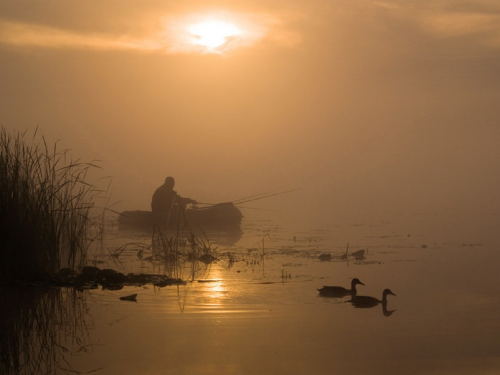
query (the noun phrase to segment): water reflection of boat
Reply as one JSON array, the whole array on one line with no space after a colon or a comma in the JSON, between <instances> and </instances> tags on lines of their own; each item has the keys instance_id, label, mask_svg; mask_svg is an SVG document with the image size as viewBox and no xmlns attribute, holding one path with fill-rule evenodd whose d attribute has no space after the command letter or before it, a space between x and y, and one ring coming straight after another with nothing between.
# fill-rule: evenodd
<instances>
[{"instance_id":1,"label":"water reflection of boat","mask_svg":"<svg viewBox=\"0 0 500 375\"><path fill-rule=\"evenodd\" d=\"M188 230L198 235L202 235L222 245L231 245L237 242L242 236L241 223L243 216L240 210L233 203L229 202L212 205L205 207L194 207L185 209L170 213L154 213L150 211L125 211L121 213L118 218L119 230L128 230L151 231L155 228L162 230L169 231Z\"/></svg>"},{"instance_id":2,"label":"water reflection of boat","mask_svg":"<svg viewBox=\"0 0 500 375\"><path fill-rule=\"evenodd\" d=\"M194 230L194 233L215 243L219 245L227 246L231 246L238 242L241 238L243 234L241 227L237 227L227 228L222 229L212 228L202 231Z\"/></svg>"},{"instance_id":3,"label":"water reflection of boat","mask_svg":"<svg viewBox=\"0 0 500 375\"><path fill-rule=\"evenodd\" d=\"M359 279L355 278L351 280L351 289L343 288L345 287L335 286L324 286L320 289L318 289L319 293L323 296L334 297L343 297L349 295L356 296L357 291L356 290L356 285L365 285Z\"/></svg>"}]
</instances>

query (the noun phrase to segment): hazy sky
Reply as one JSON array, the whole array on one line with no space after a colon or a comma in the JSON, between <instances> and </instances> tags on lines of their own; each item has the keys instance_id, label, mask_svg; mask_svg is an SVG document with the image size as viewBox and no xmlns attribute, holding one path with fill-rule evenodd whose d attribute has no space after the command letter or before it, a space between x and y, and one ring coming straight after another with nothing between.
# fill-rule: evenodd
<instances>
[{"instance_id":1,"label":"hazy sky","mask_svg":"<svg viewBox=\"0 0 500 375\"><path fill-rule=\"evenodd\" d=\"M351 212L500 212L500 2L496 0L449 0L387 1L368 0L206 1L69 1L53 0L49 2L0 1L0 125L10 129L36 129L85 160L102 159L103 174L112 176L112 199L123 209L148 209L152 192L169 175L176 177L178 193L205 202L227 201L264 192L303 188L298 192L254 203L257 208L283 207L285 214L299 217L303 211L320 219ZM222 28L222 35L204 35Z\"/></svg>"}]
</instances>

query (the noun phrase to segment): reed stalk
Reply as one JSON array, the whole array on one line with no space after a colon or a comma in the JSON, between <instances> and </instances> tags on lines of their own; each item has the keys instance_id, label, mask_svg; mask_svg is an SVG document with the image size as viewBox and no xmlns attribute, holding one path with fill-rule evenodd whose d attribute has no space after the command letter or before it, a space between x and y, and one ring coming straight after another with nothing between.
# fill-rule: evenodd
<instances>
[{"instance_id":1,"label":"reed stalk","mask_svg":"<svg viewBox=\"0 0 500 375\"><path fill-rule=\"evenodd\" d=\"M152 236L152 250L154 258L163 266L163 274L169 278L178 279L183 279L183 272L187 266L190 268L189 279L194 280L201 268L199 262L208 265L217 260L216 252L217 248L205 236L205 239L194 234L185 226L177 226L176 231L164 232L155 225Z\"/></svg>"},{"instance_id":2,"label":"reed stalk","mask_svg":"<svg viewBox=\"0 0 500 375\"><path fill-rule=\"evenodd\" d=\"M59 151L56 144L50 149L43 136L39 137L36 131L30 142L25 133L8 133L3 127L0 133L0 280L23 279L49 273L54 273L64 267L76 269L84 265L87 250L91 242L90 233L96 223L89 218L94 205L93 201L100 191L85 181L89 170L98 167L94 164L71 160L68 151Z\"/></svg>"}]
</instances>

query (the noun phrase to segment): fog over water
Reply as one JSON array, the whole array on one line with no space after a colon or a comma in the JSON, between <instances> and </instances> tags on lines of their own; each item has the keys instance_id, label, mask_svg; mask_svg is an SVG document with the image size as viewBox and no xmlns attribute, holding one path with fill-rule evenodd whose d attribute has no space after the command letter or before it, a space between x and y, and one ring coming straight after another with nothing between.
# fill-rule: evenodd
<instances>
[{"instance_id":1,"label":"fog over water","mask_svg":"<svg viewBox=\"0 0 500 375\"><path fill-rule=\"evenodd\" d=\"M500 213L499 142L500 48L499 7L498 1L348 1L253 1L164 3L156 1L95 3L54 1L49 4L21 1L0 3L0 124L8 129L39 130L49 141L60 140L60 147L73 149L72 154L85 160L101 160L102 174L112 176L112 201L120 202L115 209L149 209L152 192L169 175L175 176L177 192L207 203L230 201L255 194L301 188L295 192L251 203L251 207L280 210L284 218L317 226L349 215L434 214L490 215ZM212 50L188 42L179 30L206 17L217 17L233 22L244 31L240 36L229 36L227 45Z\"/></svg>"},{"instance_id":2,"label":"fog over water","mask_svg":"<svg viewBox=\"0 0 500 375\"><path fill-rule=\"evenodd\" d=\"M36 132L61 150L70 148L73 160L94 161L103 168L89 172L89 180L106 189L111 176L110 199L113 211L149 210L153 193L169 175L175 177L178 194L205 203L230 202L253 196L275 195L239 205L245 218L235 232L209 234L200 248L215 255L208 264L194 257L194 242L178 241L192 251L177 265L149 232L120 231L111 214L106 217L103 241L94 241L87 263L132 274L174 272L183 285L115 285L86 290L29 287L30 293L3 285L0 312L10 335L0 335L11 346L6 358L24 359L37 369L36 348L48 355L47 368L55 374L68 373L66 367L82 373L129 374L387 374L472 374L499 373L500 292L498 280L500 201L500 2L496 0L276 0L134 1L127 0L38 2L20 0L0 2L0 126L10 131L25 131L28 143ZM348 287L352 278L362 279L361 294L380 298L387 287L397 295L373 308L355 308L347 299L320 296L318 289L326 285ZM122 296L137 294L136 302L119 300ZM37 335L63 342L36 340ZM82 287L95 288L95 279Z\"/></svg>"}]
</instances>

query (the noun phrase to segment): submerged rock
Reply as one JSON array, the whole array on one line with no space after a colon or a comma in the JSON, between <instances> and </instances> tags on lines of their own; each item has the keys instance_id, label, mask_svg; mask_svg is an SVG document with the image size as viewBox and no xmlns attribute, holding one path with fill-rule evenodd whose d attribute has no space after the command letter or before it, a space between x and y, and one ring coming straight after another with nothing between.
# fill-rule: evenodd
<instances>
[{"instance_id":1,"label":"submerged rock","mask_svg":"<svg viewBox=\"0 0 500 375\"><path fill-rule=\"evenodd\" d=\"M58 273L58 275L62 278L67 278L72 276L76 276L76 272L73 270L69 268L61 268Z\"/></svg>"},{"instance_id":2,"label":"submerged rock","mask_svg":"<svg viewBox=\"0 0 500 375\"><path fill-rule=\"evenodd\" d=\"M217 258L209 254L203 254L197 259L200 261L206 264L209 264L215 261L217 261Z\"/></svg>"},{"instance_id":3,"label":"submerged rock","mask_svg":"<svg viewBox=\"0 0 500 375\"><path fill-rule=\"evenodd\" d=\"M102 270L97 267L91 266L84 266L79 274L70 268L63 268L54 274L44 274L36 275L27 279L14 280L0 284L3 285L23 285L36 287L41 286L72 287L80 291L88 289L95 289L102 285L102 290L119 290L126 286L139 286L147 284L152 284L156 286L162 287L170 285L175 285L186 284L182 279L170 278L164 275L150 274L137 274L130 273L126 275L115 270L111 269L104 269Z\"/></svg>"},{"instance_id":4,"label":"submerged rock","mask_svg":"<svg viewBox=\"0 0 500 375\"><path fill-rule=\"evenodd\" d=\"M318 256L318 257L320 261L330 261L332 259L332 255L327 253L324 253Z\"/></svg>"},{"instance_id":5,"label":"submerged rock","mask_svg":"<svg viewBox=\"0 0 500 375\"><path fill-rule=\"evenodd\" d=\"M120 300L131 301L136 301L137 294L133 294L131 295L120 297Z\"/></svg>"},{"instance_id":6,"label":"submerged rock","mask_svg":"<svg viewBox=\"0 0 500 375\"><path fill-rule=\"evenodd\" d=\"M97 267L91 266L86 266L82 268L81 275L84 280L88 281L95 280L98 278L100 271L101 270Z\"/></svg>"},{"instance_id":7,"label":"submerged rock","mask_svg":"<svg viewBox=\"0 0 500 375\"><path fill-rule=\"evenodd\" d=\"M104 284L117 284L124 283L126 280L126 276L122 273L120 273L112 269L104 269L100 271L99 276L99 281Z\"/></svg>"},{"instance_id":8,"label":"submerged rock","mask_svg":"<svg viewBox=\"0 0 500 375\"><path fill-rule=\"evenodd\" d=\"M186 284L183 280L179 279L163 279L165 280L161 280L153 284L155 285L153 286L162 287L173 285L184 285Z\"/></svg>"}]
</instances>

